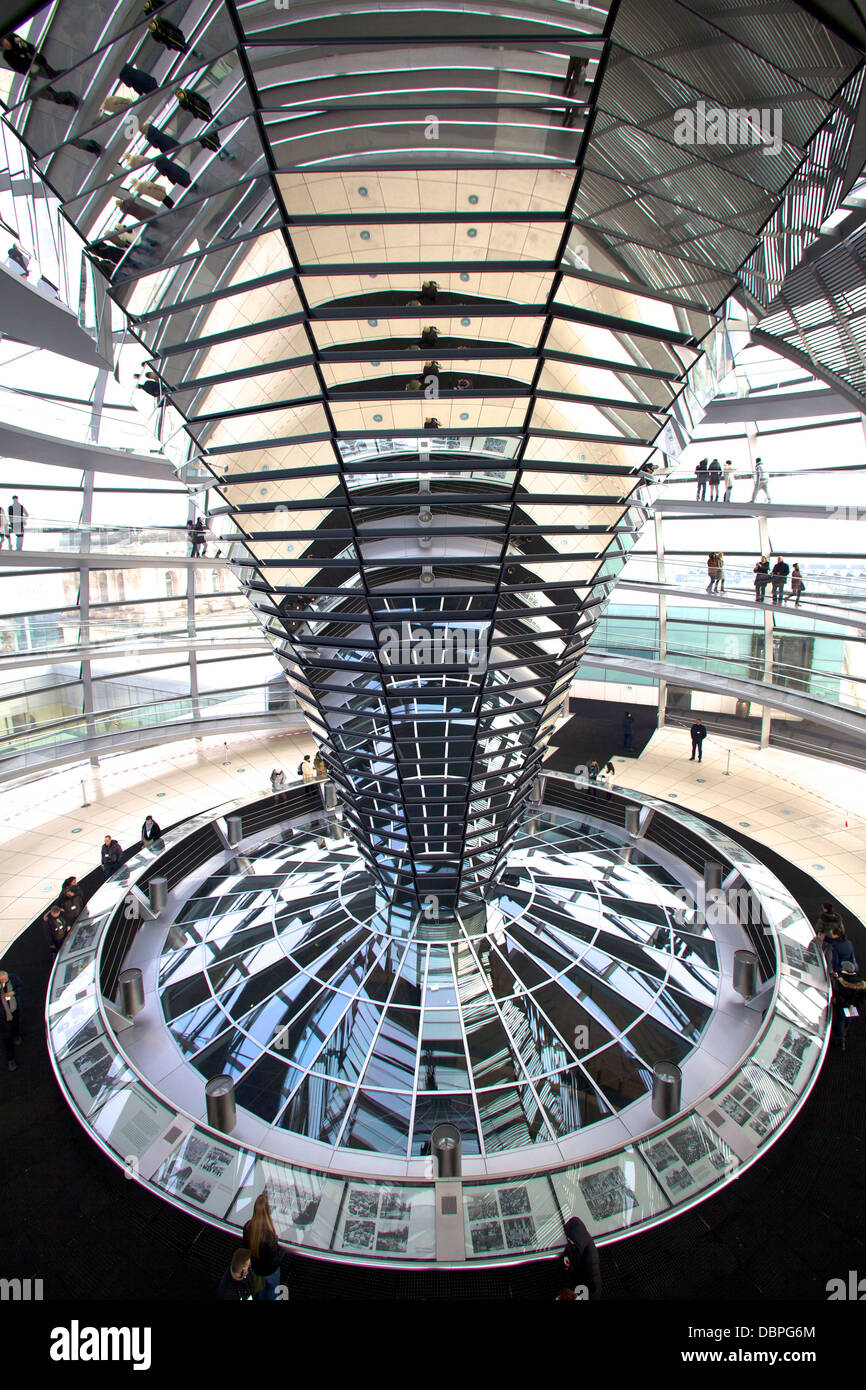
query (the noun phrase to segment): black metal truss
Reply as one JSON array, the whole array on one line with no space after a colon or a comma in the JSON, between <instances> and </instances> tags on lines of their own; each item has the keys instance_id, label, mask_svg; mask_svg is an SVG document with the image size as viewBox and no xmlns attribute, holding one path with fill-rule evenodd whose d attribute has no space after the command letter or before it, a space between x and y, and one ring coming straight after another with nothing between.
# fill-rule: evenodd
<instances>
[{"instance_id":1,"label":"black metal truss","mask_svg":"<svg viewBox=\"0 0 866 1390\"><path fill-rule=\"evenodd\" d=\"M688 387L728 295L741 284L755 305L768 304L839 198L861 92L861 50L804 6L783 0L753 11L715 5L710 15L674 0L619 0L598 33L590 10L573 9L566 28L554 0L470 16L446 1L434 12L264 5L264 0L173 1L158 10L190 38L186 54L166 52L116 7L89 48L85 0L56 0L44 46L80 105L59 106L19 80L8 114L74 221L91 243L114 233L113 198L129 199L130 249L94 258L142 342L247 551L238 572L324 750L351 829L388 898L452 911L478 905L512 838L576 667L645 517L653 482L653 451L668 426L685 441L693 418ZM676 119L700 102L780 111L784 129L777 149L677 143ZM110 117L99 111L128 62L157 84ZM197 120L174 95L180 85L207 98L214 118ZM176 182L157 164L151 124L170 137ZM147 187L135 190L119 156L141 159ZM439 279L431 303L421 281ZM156 202L156 179L172 202Z\"/></svg>"}]
</instances>

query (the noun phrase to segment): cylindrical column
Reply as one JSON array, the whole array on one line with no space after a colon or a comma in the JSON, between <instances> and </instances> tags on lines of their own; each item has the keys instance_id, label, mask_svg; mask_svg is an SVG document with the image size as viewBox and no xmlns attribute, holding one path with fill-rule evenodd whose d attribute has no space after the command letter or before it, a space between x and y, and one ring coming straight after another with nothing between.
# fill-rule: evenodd
<instances>
[{"instance_id":1,"label":"cylindrical column","mask_svg":"<svg viewBox=\"0 0 866 1390\"><path fill-rule=\"evenodd\" d=\"M723 871L723 864L713 861L706 861L704 871L705 888L707 892L721 890Z\"/></svg>"},{"instance_id":2,"label":"cylindrical column","mask_svg":"<svg viewBox=\"0 0 866 1390\"><path fill-rule=\"evenodd\" d=\"M206 1086L207 1121L211 1127L225 1133L230 1133L235 1127L237 1118L236 1111L234 1083L229 1076L221 1075L209 1081Z\"/></svg>"},{"instance_id":3,"label":"cylindrical column","mask_svg":"<svg viewBox=\"0 0 866 1390\"><path fill-rule=\"evenodd\" d=\"M626 831L629 835L636 836L639 834L639 828L640 811L638 806L627 806L625 810L625 827Z\"/></svg>"},{"instance_id":4,"label":"cylindrical column","mask_svg":"<svg viewBox=\"0 0 866 1390\"><path fill-rule=\"evenodd\" d=\"M749 949L741 949L734 952L732 988L745 1000L751 999L757 993L759 982L759 975L758 971L759 963L757 955Z\"/></svg>"},{"instance_id":5,"label":"cylindrical column","mask_svg":"<svg viewBox=\"0 0 866 1390\"><path fill-rule=\"evenodd\" d=\"M672 1118L680 1110L681 1102L682 1072L677 1064L665 1061L655 1065L653 1072L652 1107L654 1114L663 1120Z\"/></svg>"},{"instance_id":6,"label":"cylindrical column","mask_svg":"<svg viewBox=\"0 0 866 1390\"><path fill-rule=\"evenodd\" d=\"M176 951L185 947L188 939L186 931L176 923L171 925L167 934L167 944Z\"/></svg>"},{"instance_id":7,"label":"cylindrical column","mask_svg":"<svg viewBox=\"0 0 866 1390\"><path fill-rule=\"evenodd\" d=\"M148 894L151 910L157 915L165 909L167 903L168 889L168 883L165 877L160 876L150 879L148 886Z\"/></svg>"},{"instance_id":8,"label":"cylindrical column","mask_svg":"<svg viewBox=\"0 0 866 1390\"><path fill-rule=\"evenodd\" d=\"M440 1123L434 1129L431 1136L431 1146L438 1165L438 1175L439 1179L458 1178L461 1174L461 1137L458 1129L450 1123Z\"/></svg>"},{"instance_id":9,"label":"cylindrical column","mask_svg":"<svg viewBox=\"0 0 866 1390\"><path fill-rule=\"evenodd\" d=\"M227 840L230 846L235 847L240 843L243 837L242 824L242 818L240 814L231 814L226 819Z\"/></svg>"},{"instance_id":10,"label":"cylindrical column","mask_svg":"<svg viewBox=\"0 0 866 1390\"><path fill-rule=\"evenodd\" d=\"M142 971L138 968L128 968L121 972L118 978L121 992L121 1006L123 1014L132 1020L145 1006L145 994L143 984Z\"/></svg>"}]
</instances>

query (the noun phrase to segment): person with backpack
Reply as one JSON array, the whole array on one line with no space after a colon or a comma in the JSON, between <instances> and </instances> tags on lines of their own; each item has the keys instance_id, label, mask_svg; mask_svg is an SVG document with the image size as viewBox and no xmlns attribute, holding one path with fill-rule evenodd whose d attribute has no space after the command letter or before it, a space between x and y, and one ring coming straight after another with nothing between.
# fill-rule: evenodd
<instances>
[{"instance_id":1,"label":"person with backpack","mask_svg":"<svg viewBox=\"0 0 866 1390\"><path fill-rule=\"evenodd\" d=\"M601 1295L602 1285L598 1252L586 1226L578 1217L572 1217L565 1224L566 1246L555 1262L555 1276L557 1295L564 1289L581 1290L585 1299L598 1299Z\"/></svg>"},{"instance_id":2,"label":"person with backpack","mask_svg":"<svg viewBox=\"0 0 866 1390\"><path fill-rule=\"evenodd\" d=\"M309 754L304 757L299 770L302 777L305 783L316 780L316 772Z\"/></svg>"}]
</instances>

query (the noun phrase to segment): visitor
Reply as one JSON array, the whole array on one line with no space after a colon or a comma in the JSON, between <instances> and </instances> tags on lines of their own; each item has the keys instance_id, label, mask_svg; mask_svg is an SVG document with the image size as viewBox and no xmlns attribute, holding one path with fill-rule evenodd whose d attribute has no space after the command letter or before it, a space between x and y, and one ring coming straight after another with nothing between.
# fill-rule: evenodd
<instances>
[{"instance_id":1,"label":"visitor","mask_svg":"<svg viewBox=\"0 0 866 1390\"><path fill-rule=\"evenodd\" d=\"M596 759L592 759L587 770L587 779L589 786L589 795L593 798L597 797L597 789L596 785L600 771L600 765Z\"/></svg>"},{"instance_id":2,"label":"visitor","mask_svg":"<svg viewBox=\"0 0 866 1390\"><path fill-rule=\"evenodd\" d=\"M634 721L631 712L627 711L623 714L622 727L623 749L626 751L631 751L633 746L634 726Z\"/></svg>"},{"instance_id":3,"label":"visitor","mask_svg":"<svg viewBox=\"0 0 866 1390\"><path fill-rule=\"evenodd\" d=\"M729 460L724 464L723 475L723 479L725 487L724 502L727 503L731 501L734 478L734 470L732 462Z\"/></svg>"},{"instance_id":4,"label":"visitor","mask_svg":"<svg viewBox=\"0 0 866 1390\"><path fill-rule=\"evenodd\" d=\"M761 457L755 460L754 475L754 485L751 502L755 502L759 491L763 492L769 504L770 500L767 484L767 476Z\"/></svg>"},{"instance_id":5,"label":"visitor","mask_svg":"<svg viewBox=\"0 0 866 1390\"><path fill-rule=\"evenodd\" d=\"M200 558L206 556L207 542L207 522L202 518L198 518L195 523L193 529L193 556Z\"/></svg>"},{"instance_id":6,"label":"visitor","mask_svg":"<svg viewBox=\"0 0 866 1390\"><path fill-rule=\"evenodd\" d=\"M429 304L437 302L438 294L438 282L430 280L423 282L419 300L423 304Z\"/></svg>"},{"instance_id":7,"label":"visitor","mask_svg":"<svg viewBox=\"0 0 866 1390\"><path fill-rule=\"evenodd\" d=\"M838 927L834 927L826 934L823 944L828 963L828 967L831 973L839 973L844 965L851 964L857 969L857 963L853 945L848 939L845 927L841 923Z\"/></svg>"},{"instance_id":8,"label":"visitor","mask_svg":"<svg viewBox=\"0 0 866 1390\"><path fill-rule=\"evenodd\" d=\"M562 1289L579 1290L589 1299L597 1299L601 1296L602 1285L598 1252L586 1226L578 1217L572 1217L565 1224L566 1246L561 1254L555 1258L555 1285L558 1297Z\"/></svg>"},{"instance_id":9,"label":"visitor","mask_svg":"<svg viewBox=\"0 0 866 1390\"><path fill-rule=\"evenodd\" d=\"M692 725L690 729L692 751L690 760L695 760L696 753L698 762L702 762L702 749L704 741L707 735L707 730L699 716L698 718Z\"/></svg>"},{"instance_id":10,"label":"visitor","mask_svg":"<svg viewBox=\"0 0 866 1390\"><path fill-rule=\"evenodd\" d=\"M270 775L270 781L272 793L276 793L279 789L280 770L274 768Z\"/></svg>"},{"instance_id":11,"label":"visitor","mask_svg":"<svg viewBox=\"0 0 866 1390\"><path fill-rule=\"evenodd\" d=\"M697 501L705 500L708 477L708 462L707 458L700 460L695 470L697 482Z\"/></svg>"},{"instance_id":12,"label":"visitor","mask_svg":"<svg viewBox=\"0 0 866 1390\"><path fill-rule=\"evenodd\" d=\"M117 840L106 834L101 850L101 864L107 878L115 871L122 861L122 848Z\"/></svg>"},{"instance_id":13,"label":"visitor","mask_svg":"<svg viewBox=\"0 0 866 1390\"><path fill-rule=\"evenodd\" d=\"M142 825L141 838L143 843L151 843L161 839L162 833L159 826L151 815L147 815Z\"/></svg>"},{"instance_id":14,"label":"visitor","mask_svg":"<svg viewBox=\"0 0 866 1390\"><path fill-rule=\"evenodd\" d=\"M15 33L3 37L0 43L4 62L12 69L22 75L27 74L32 69L40 75L54 80L59 74L35 48L30 42Z\"/></svg>"},{"instance_id":15,"label":"visitor","mask_svg":"<svg viewBox=\"0 0 866 1390\"><path fill-rule=\"evenodd\" d=\"M7 253L8 259L18 267L24 277L28 277L31 258L18 244L13 242L10 246Z\"/></svg>"},{"instance_id":16,"label":"visitor","mask_svg":"<svg viewBox=\"0 0 866 1390\"><path fill-rule=\"evenodd\" d=\"M607 793L606 800L611 800L612 794L611 788L612 788L616 774L614 766L609 760L598 774L597 783L605 788Z\"/></svg>"},{"instance_id":17,"label":"visitor","mask_svg":"<svg viewBox=\"0 0 866 1390\"><path fill-rule=\"evenodd\" d=\"M706 592L711 593L715 592L719 581L719 577L720 573L718 565L718 558L717 553L712 552L708 555L707 566L709 581Z\"/></svg>"},{"instance_id":18,"label":"visitor","mask_svg":"<svg viewBox=\"0 0 866 1390\"><path fill-rule=\"evenodd\" d=\"M801 594L805 591L805 584L800 570L799 563L794 563L791 575L791 589L792 593L795 597L795 607L799 607Z\"/></svg>"},{"instance_id":19,"label":"visitor","mask_svg":"<svg viewBox=\"0 0 866 1390\"><path fill-rule=\"evenodd\" d=\"M822 911L815 923L815 932L819 938L828 935L832 930L843 928L843 919L829 900L822 903Z\"/></svg>"},{"instance_id":20,"label":"visitor","mask_svg":"<svg viewBox=\"0 0 866 1390\"><path fill-rule=\"evenodd\" d=\"M846 1037L850 1018L847 1010L856 1010L863 1002L862 991L866 989L866 981L862 980L854 964L850 962L844 962L839 973L831 974L833 1023L831 1033L831 1041L842 1050L846 1050Z\"/></svg>"},{"instance_id":21,"label":"visitor","mask_svg":"<svg viewBox=\"0 0 866 1390\"><path fill-rule=\"evenodd\" d=\"M244 1246L250 1250L252 1273L263 1281L263 1287L256 1296L258 1301L276 1301L276 1291L280 1281L280 1270L281 1254L269 1207L267 1194L263 1192L256 1197L252 1217L246 1223L243 1229Z\"/></svg>"},{"instance_id":22,"label":"visitor","mask_svg":"<svg viewBox=\"0 0 866 1390\"><path fill-rule=\"evenodd\" d=\"M428 326L423 328L420 341L423 346L435 346L437 342L439 330L434 326Z\"/></svg>"},{"instance_id":23,"label":"visitor","mask_svg":"<svg viewBox=\"0 0 866 1390\"><path fill-rule=\"evenodd\" d=\"M789 572L789 565L780 557L771 570L772 588L772 603L782 603L784 599L784 590Z\"/></svg>"},{"instance_id":24,"label":"visitor","mask_svg":"<svg viewBox=\"0 0 866 1390\"><path fill-rule=\"evenodd\" d=\"M234 1251L229 1265L222 1276L218 1287L217 1296L218 1301L252 1301L254 1297L254 1289L250 1266L251 1259L250 1250L244 1247L239 1247Z\"/></svg>"},{"instance_id":25,"label":"visitor","mask_svg":"<svg viewBox=\"0 0 866 1390\"><path fill-rule=\"evenodd\" d=\"M24 533L29 514L20 502L17 495L13 495L9 510L9 520L11 532L15 539L15 548L20 551L23 547Z\"/></svg>"},{"instance_id":26,"label":"visitor","mask_svg":"<svg viewBox=\"0 0 866 1390\"><path fill-rule=\"evenodd\" d=\"M159 83L152 75L126 62L121 68L119 74L119 80L141 96L148 96L158 88Z\"/></svg>"},{"instance_id":27,"label":"visitor","mask_svg":"<svg viewBox=\"0 0 866 1390\"><path fill-rule=\"evenodd\" d=\"M6 1054L8 1070L13 1071L17 1069L15 1050L21 1043L20 1025L21 1007L21 982L18 976L4 969L0 971L0 1030Z\"/></svg>"},{"instance_id":28,"label":"visitor","mask_svg":"<svg viewBox=\"0 0 866 1390\"><path fill-rule=\"evenodd\" d=\"M323 756L321 750L317 750L314 760L314 769L317 777L323 778L327 776L327 765Z\"/></svg>"},{"instance_id":29,"label":"visitor","mask_svg":"<svg viewBox=\"0 0 866 1390\"><path fill-rule=\"evenodd\" d=\"M190 48L186 38L181 30L174 24L163 18L153 18L148 25L148 31L153 39L170 51L184 53L191 52L194 56L197 50Z\"/></svg>"},{"instance_id":30,"label":"visitor","mask_svg":"<svg viewBox=\"0 0 866 1390\"><path fill-rule=\"evenodd\" d=\"M178 88L175 95L179 105L190 114L202 121L209 122L214 121L214 113L206 99L198 93L185 88Z\"/></svg>"},{"instance_id":31,"label":"visitor","mask_svg":"<svg viewBox=\"0 0 866 1390\"><path fill-rule=\"evenodd\" d=\"M10 526L7 514L4 508L0 504L0 549L2 549L4 541L8 541L9 550L12 546Z\"/></svg>"},{"instance_id":32,"label":"visitor","mask_svg":"<svg viewBox=\"0 0 866 1390\"><path fill-rule=\"evenodd\" d=\"M70 930L70 925L63 914L60 904L54 901L43 916L43 922L50 950L55 956Z\"/></svg>"},{"instance_id":33,"label":"visitor","mask_svg":"<svg viewBox=\"0 0 866 1390\"><path fill-rule=\"evenodd\" d=\"M755 577L754 582L756 601L761 602L765 602L765 591L770 579L770 571L769 558L763 557L755 564L753 572Z\"/></svg>"},{"instance_id":34,"label":"visitor","mask_svg":"<svg viewBox=\"0 0 866 1390\"><path fill-rule=\"evenodd\" d=\"M718 459L714 458L709 466L708 475L710 487L710 501L718 501L719 497L719 487L722 475L722 468Z\"/></svg>"},{"instance_id":35,"label":"visitor","mask_svg":"<svg viewBox=\"0 0 866 1390\"><path fill-rule=\"evenodd\" d=\"M716 592L725 592L724 552L717 552L716 557L717 581L716 588Z\"/></svg>"},{"instance_id":36,"label":"visitor","mask_svg":"<svg viewBox=\"0 0 866 1390\"><path fill-rule=\"evenodd\" d=\"M316 773L309 754L304 757L299 769L300 774L303 778L304 782L309 782L316 779Z\"/></svg>"},{"instance_id":37,"label":"visitor","mask_svg":"<svg viewBox=\"0 0 866 1390\"><path fill-rule=\"evenodd\" d=\"M63 880L59 901L63 915L72 926L84 910L84 897L76 876L72 875Z\"/></svg>"}]
</instances>

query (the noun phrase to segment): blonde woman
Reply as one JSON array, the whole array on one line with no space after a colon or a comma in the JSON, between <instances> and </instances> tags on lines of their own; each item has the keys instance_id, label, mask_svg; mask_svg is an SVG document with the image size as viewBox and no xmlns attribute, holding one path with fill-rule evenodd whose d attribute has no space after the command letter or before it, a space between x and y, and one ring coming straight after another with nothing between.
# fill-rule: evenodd
<instances>
[{"instance_id":1,"label":"blonde woman","mask_svg":"<svg viewBox=\"0 0 866 1390\"><path fill-rule=\"evenodd\" d=\"M251 1271L263 1285L256 1296L258 1301L276 1301L276 1290L280 1283L280 1273L281 1253L270 1211L267 1194L263 1191L255 1200L252 1217L246 1223L243 1230L243 1244L249 1249L251 1257Z\"/></svg>"}]
</instances>

